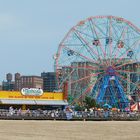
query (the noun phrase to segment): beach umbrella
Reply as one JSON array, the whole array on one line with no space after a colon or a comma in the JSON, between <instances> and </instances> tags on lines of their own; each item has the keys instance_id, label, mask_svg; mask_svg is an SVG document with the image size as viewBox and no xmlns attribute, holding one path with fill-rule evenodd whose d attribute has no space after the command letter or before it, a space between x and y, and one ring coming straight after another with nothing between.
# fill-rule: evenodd
<instances>
[{"instance_id":1,"label":"beach umbrella","mask_svg":"<svg viewBox=\"0 0 140 140\"><path fill-rule=\"evenodd\" d=\"M131 108L127 107L126 106L125 111L130 111L130 109Z\"/></svg>"},{"instance_id":2,"label":"beach umbrella","mask_svg":"<svg viewBox=\"0 0 140 140\"><path fill-rule=\"evenodd\" d=\"M112 111L117 111L119 109L115 108L112 108Z\"/></svg>"},{"instance_id":3,"label":"beach umbrella","mask_svg":"<svg viewBox=\"0 0 140 140\"><path fill-rule=\"evenodd\" d=\"M103 105L103 107L108 108L112 108L112 106L106 103L106 104Z\"/></svg>"}]
</instances>

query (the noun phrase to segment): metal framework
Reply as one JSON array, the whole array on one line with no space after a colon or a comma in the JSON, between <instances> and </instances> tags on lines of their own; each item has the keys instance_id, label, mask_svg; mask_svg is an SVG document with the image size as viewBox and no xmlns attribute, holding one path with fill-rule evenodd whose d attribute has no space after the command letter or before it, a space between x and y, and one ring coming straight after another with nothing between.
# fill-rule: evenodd
<instances>
[{"instance_id":1,"label":"metal framework","mask_svg":"<svg viewBox=\"0 0 140 140\"><path fill-rule=\"evenodd\" d=\"M57 52L55 56L55 65L56 75L58 83L58 88L61 89L65 81L68 81L69 89L69 96L71 99L71 103L81 102L84 98L86 94L96 99L97 102L101 105L107 103L113 106L121 108L125 108L129 103L128 96L132 95L136 89L139 89L140 73L139 68L140 52L140 30L134 25L130 22L124 19L119 17L109 16L95 16L79 22L76 26L72 27L60 44Z\"/></svg>"}]
</instances>

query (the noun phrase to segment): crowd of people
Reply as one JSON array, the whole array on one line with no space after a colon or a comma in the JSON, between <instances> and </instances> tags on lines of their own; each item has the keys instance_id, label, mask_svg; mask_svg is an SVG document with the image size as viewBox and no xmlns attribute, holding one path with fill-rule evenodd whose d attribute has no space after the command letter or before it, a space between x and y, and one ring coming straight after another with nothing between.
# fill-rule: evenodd
<instances>
[{"instance_id":1,"label":"crowd of people","mask_svg":"<svg viewBox=\"0 0 140 140\"><path fill-rule=\"evenodd\" d=\"M11 106L10 108L9 106L9 110L1 109L0 110L0 117L28 117L37 118L37 117L49 119L68 119L66 120L75 119L107 119L114 118L112 119L127 118L125 119L131 118L135 118L139 119L140 117L140 112L136 111L123 111L119 110L103 109L98 109L92 108L88 110L86 109L83 111L77 111L69 107L66 107L63 111L62 109L48 110L43 110L39 108L35 110L29 110L31 109L23 110L21 108L17 109L15 109Z\"/></svg>"}]
</instances>

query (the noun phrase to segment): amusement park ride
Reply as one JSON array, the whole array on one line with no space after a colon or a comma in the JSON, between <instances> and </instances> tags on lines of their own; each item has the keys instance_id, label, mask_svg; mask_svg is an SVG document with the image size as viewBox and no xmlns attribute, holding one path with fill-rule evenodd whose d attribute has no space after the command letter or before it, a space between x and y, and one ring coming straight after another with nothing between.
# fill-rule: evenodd
<instances>
[{"instance_id":1,"label":"amusement park ride","mask_svg":"<svg viewBox=\"0 0 140 140\"><path fill-rule=\"evenodd\" d=\"M55 56L55 67L57 75L58 84L58 88L61 89L64 83L68 82L68 92L71 104L81 101L86 95L90 96L95 99L98 104L103 105L107 103L112 106L120 108L124 108L128 106L131 101L137 101L140 99L135 96L137 95L135 91L139 90L140 84L140 30L134 25L130 22L124 19L119 17L109 16L95 16L79 22L76 26L72 27L60 44L57 52Z\"/></svg>"}]
</instances>

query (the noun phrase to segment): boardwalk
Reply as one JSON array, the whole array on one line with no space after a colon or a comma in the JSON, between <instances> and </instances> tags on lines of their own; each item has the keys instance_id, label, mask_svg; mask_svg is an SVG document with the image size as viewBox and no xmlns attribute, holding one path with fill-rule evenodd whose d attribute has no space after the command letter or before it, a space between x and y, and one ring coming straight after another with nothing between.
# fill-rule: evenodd
<instances>
[{"instance_id":1,"label":"boardwalk","mask_svg":"<svg viewBox=\"0 0 140 140\"><path fill-rule=\"evenodd\" d=\"M127 121L123 122L115 121L90 122L84 121L33 121L29 121L21 120L17 121L4 120L0 120L0 140L94 140L139 140L140 138L140 121Z\"/></svg>"}]
</instances>

